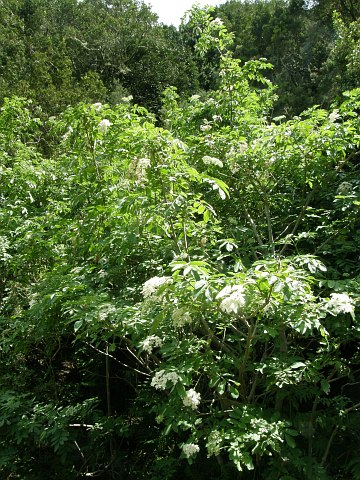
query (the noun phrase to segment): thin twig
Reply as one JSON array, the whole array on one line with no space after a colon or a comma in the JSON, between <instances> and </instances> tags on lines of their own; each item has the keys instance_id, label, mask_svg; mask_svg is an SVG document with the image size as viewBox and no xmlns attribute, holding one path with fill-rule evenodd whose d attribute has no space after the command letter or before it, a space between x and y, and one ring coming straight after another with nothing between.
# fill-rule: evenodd
<instances>
[{"instance_id":1,"label":"thin twig","mask_svg":"<svg viewBox=\"0 0 360 480\"><path fill-rule=\"evenodd\" d=\"M308 194L304 204L302 207L300 212L297 218L294 226L290 234L292 236L295 234L299 226L300 222L301 222L310 203L314 195L315 190L313 187L313 190ZM281 256L285 251L289 245L289 242L286 242L280 252ZM285 233L290 226L290 224L283 232L281 235Z\"/></svg>"},{"instance_id":2,"label":"thin twig","mask_svg":"<svg viewBox=\"0 0 360 480\"><path fill-rule=\"evenodd\" d=\"M103 351L95 347L91 344L87 342L84 342L84 343L97 352L103 355L107 356L113 360L121 365L134 371L140 374L145 376L150 377L150 375L126 364L125 363L120 361L115 357L109 353Z\"/></svg>"},{"instance_id":3,"label":"thin twig","mask_svg":"<svg viewBox=\"0 0 360 480\"><path fill-rule=\"evenodd\" d=\"M334 429L330 437L321 462L321 463L322 468L325 464L330 451L331 446L339 428L338 424ZM348 408L343 411L343 414L347 414L356 409L360 408L360 402Z\"/></svg>"},{"instance_id":4,"label":"thin twig","mask_svg":"<svg viewBox=\"0 0 360 480\"><path fill-rule=\"evenodd\" d=\"M340 163L340 164L335 167L335 171L338 172L342 169L344 165L350 161L355 157L360 154L360 151L357 151L352 153L341 162Z\"/></svg>"},{"instance_id":5,"label":"thin twig","mask_svg":"<svg viewBox=\"0 0 360 480\"><path fill-rule=\"evenodd\" d=\"M267 222L268 232L268 236L269 246L271 247L273 254L275 253L274 250L274 240L272 227L271 220L270 210L268 202L268 201L266 198L264 209L265 207L265 213Z\"/></svg>"},{"instance_id":6,"label":"thin twig","mask_svg":"<svg viewBox=\"0 0 360 480\"><path fill-rule=\"evenodd\" d=\"M330 451L331 446L334 439L339 428L339 426L336 426L333 431L330 437L328 442L320 465L323 467L325 464Z\"/></svg>"},{"instance_id":7,"label":"thin twig","mask_svg":"<svg viewBox=\"0 0 360 480\"><path fill-rule=\"evenodd\" d=\"M257 241L260 246L263 246L263 242L258 232L258 231L257 227L248 210L244 203L242 203L242 207L244 211L245 215L249 222L253 231L253 233Z\"/></svg>"},{"instance_id":8,"label":"thin twig","mask_svg":"<svg viewBox=\"0 0 360 480\"><path fill-rule=\"evenodd\" d=\"M206 333L214 344L216 344L219 349L224 351L230 354L234 355L236 352L232 349L226 344L217 338L211 330L207 322L203 319L202 320L202 324L206 332Z\"/></svg>"}]
</instances>

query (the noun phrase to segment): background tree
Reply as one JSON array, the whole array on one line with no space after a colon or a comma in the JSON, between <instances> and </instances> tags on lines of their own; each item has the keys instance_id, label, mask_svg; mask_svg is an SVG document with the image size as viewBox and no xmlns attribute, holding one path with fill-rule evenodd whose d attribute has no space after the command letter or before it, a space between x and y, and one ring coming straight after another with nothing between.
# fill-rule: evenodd
<instances>
[{"instance_id":1,"label":"background tree","mask_svg":"<svg viewBox=\"0 0 360 480\"><path fill-rule=\"evenodd\" d=\"M1 98L12 95L18 95L31 98L47 112L52 113L61 111L68 105L81 101L98 102L106 100L116 102L131 94L136 102L143 104L156 111L160 104L160 94L165 87L173 84L185 93L196 87L197 75L192 61L176 30L157 24L157 18L145 4L134 0L111 2L92 0L81 2L70 0L53 1L31 0L1 3L2 17L1 33L4 46L1 65L2 75Z\"/></svg>"},{"instance_id":2,"label":"background tree","mask_svg":"<svg viewBox=\"0 0 360 480\"><path fill-rule=\"evenodd\" d=\"M348 25L354 15L357 19L358 13L356 7L346 8L337 3L328 2L308 3L296 0L287 2L281 0L265 1L261 0L249 3L232 0L223 4L213 11L214 19L217 15L223 20L230 31L235 32L234 51L235 56L245 62L251 59L265 58L276 67L267 74L278 88L278 100L274 106L274 114L297 114L314 104L328 106L333 98L347 88L354 88L358 86L358 75L348 75L344 47L348 52L357 52L357 37L355 23L345 36L340 35L339 22ZM205 61L198 61L202 89L213 88L218 83L217 56L209 53ZM351 38L342 48L343 54L338 53L340 38ZM337 8L342 19L334 24L332 14ZM187 32L186 27L182 27L188 42L192 45L191 35ZM347 82L341 83L340 77L348 78ZM338 81L334 81L334 76L338 75ZM350 16L348 11L353 12Z\"/></svg>"}]
</instances>

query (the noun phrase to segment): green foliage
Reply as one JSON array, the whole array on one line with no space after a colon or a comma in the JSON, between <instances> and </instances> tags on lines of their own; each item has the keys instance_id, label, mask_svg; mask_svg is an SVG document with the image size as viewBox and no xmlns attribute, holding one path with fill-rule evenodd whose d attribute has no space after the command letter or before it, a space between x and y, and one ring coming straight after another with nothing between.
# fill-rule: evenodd
<instances>
[{"instance_id":1,"label":"green foliage","mask_svg":"<svg viewBox=\"0 0 360 480\"><path fill-rule=\"evenodd\" d=\"M0 58L0 99L15 95L31 98L49 115L61 113L68 105L73 105L80 101L121 103L123 97L133 96L136 103L142 104L155 111L159 110L161 91L169 85L176 85L182 93L188 93L197 86L197 73L188 51L176 30L157 24L156 17L145 3L133 0L108 2L95 0L78 2L74 0L12 0L8 2L1 2L0 37L3 46Z\"/></svg>"},{"instance_id":2,"label":"green foliage","mask_svg":"<svg viewBox=\"0 0 360 480\"><path fill-rule=\"evenodd\" d=\"M359 86L356 64L358 39L357 26L359 10L356 2L351 0L337 1L327 0L311 1L293 0L289 1L279 0L257 0L253 2L243 2L235 1L227 2L217 8L216 13L234 33L234 55L244 61L265 57L275 68L267 75L278 87L278 100L274 105L275 115L283 114L290 115L298 114L305 109L317 104L329 107L336 96L340 98L343 91ZM334 10L338 20L334 23L332 18Z\"/></svg>"},{"instance_id":3,"label":"green foliage","mask_svg":"<svg viewBox=\"0 0 360 480\"><path fill-rule=\"evenodd\" d=\"M354 88L359 86L360 64L358 52L360 47L360 18L348 24L345 23L339 15L335 12L334 17L334 23L336 30L336 39L332 50L324 66L327 75L322 80L327 91L328 98L332 99L334 96L339 95L342 91Z\"/></svg>"},{"instance_id":4,"label":"green foliage","mask_svg":"<svg viewBox=\"0 0 360 480\"><path fill-rule=\"evenodd\" d=\"M189 22L198 37L197 51L204 57L215 51L219 61L218 89L182 101L173 87L164 92L161 128L147 110L124 100L116 106L82 103L66 109L60 116L40 119L31 103L19 98L7 99L0 113L1 168L0 217L0 362L2 373L0 387L0 467L3 478L103 478L296 479L357 478L359 433L359 327L356 313L360 291L359 250L359 90L346 91L344 100L329 111L314 107L287 121L281 116L270 121L275 89L262 73L269 65L260 59L242 63L231 55L232 34L208 12L194 7ZM82 2L90 11L93 2Z\"/></svg>"}]
</instances>

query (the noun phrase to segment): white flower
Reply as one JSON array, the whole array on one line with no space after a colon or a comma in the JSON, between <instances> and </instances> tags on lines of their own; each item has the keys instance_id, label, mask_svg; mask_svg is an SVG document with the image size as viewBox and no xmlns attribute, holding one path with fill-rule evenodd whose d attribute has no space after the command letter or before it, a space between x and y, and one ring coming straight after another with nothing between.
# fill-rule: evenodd
<instances>
[{"instance_id":1,"label":"white flower","mask_svg":"<svg viewBox=\"0 0 360 480\"><path fill-rule=\"evenodd\" d=\"M110 315L114 314L116 312L116 308L113 305L109 304L104 304L100 309L98 315L98 317L100 321L104 321L108 319Z\"/></svg>"},{"instance_id":2,"label":"white flower","mask_svg":"<svg viewBox=\"0 0 360 480\"><path fill-rule=\"evenodd\" d=\"M208 451L208 458L214 455L215 456L219 455L221 450L221 435L219 431L215 430L213 431L212 431L208 437L208 441L207 442L206 447Z\"/></svg>"},{"instance_id":3,"label":"white flower","mask_svg":"<svg viewBox=\"0 0 360 480\"><path fill-rule=\"evenodd\" d=\"M102 107L102 103L99 102L97 103L92 104L92 108L96 111L100 111Z\"/></svg>"},{"instance_id":4,"label":"white flower","mask_svg":"<svg viewBox=\"0 0 360 480\"><path fill-rule=\"evenodd\" d=\"M142 290L142 295L143 293L144 298L147 298L154 294L159 287L167 283L171 283L171 277L165 276L161 277L155 276L144 283Z\"/></svg>"},{"instance_id":5,"label":"white flower","mask_svg":"<svg viewBox=\"0 0 360 480\"><path fill-rule=\"evenodd\" d=\"M233 313L238 314L245 305L246 301L245 296L245 289L244 285L234 285L232 286L227 286L219 292L216 298L217 299L223 298L220 304L220 309L226 313L230 314Z\"/></svg>"},{"instance_id":6,"label":"white flower","mask_svg":"<svg viewBox=\"0 0 360 480\"><path fill-rule=\"evenodd\" d=\"M98 128L99 132L103 134L107 134L106 133L108 129L111 125L111 123L108 119L104 119L99 123Z\"/></svg>"},{"instance_id":7,"label":"white flower","mask_svg":"<svg viewBox=\"0 0 360 480\"><path fill-rule=\"evenodd\" d=\"M338 186L336 194L339 195L350 195L352 192L353 191L352 184L349 182L344 181Z\"/></svg>"},{"instance_id":8,"label":"white flower","mask_svg":"<svg viewBox=\"0 0 360 480\"><path fill-rule=\"evenodd\" d=\"M184 308L180 308L176 310L172 313L172 317L173 323L175 327L179 328L183 326L192 322L192 319L189 312Z\"/></svg>"},{"instance_id":9,"label":"white flower","mask_svg":"<svg viewBox=\"0 0 360 480\"><path fill-rule=\"evenodd\" d=\"M133 100L133 96L131 95L123 97L120 99L125 103L129 103Z\"/></svg>"},{"instance_id":10,"label":"white flower","mask_svg":"<svg viewBox=\"0 0 360 480\"><path fill-rule=\"evenodd\" d=\"M139 159L136 157L134 157L129 167L129 172L131 177L133 177L138 185L142 185L147 181L146 170L151 166L151 162L149 158L144 157Z\"/></svg>"},{"instance_id":11,"label":"white flower","mask_svg":"<svg viewBox=\"0 0 360 480\"><path fill-rule=\"evenodd\" d=\"M141 168L148 168L151 164L150 159L146 158L142 158L140 159L139 159L138 163L138 167Z\"/></svg>"},{"instance_id":12,"label":"white flower","mask_svg":"<svg viewBox=\"0 0 360 480\"><path fill-rule=\"evenodd\" d=\"M336 109L330 114L329 115L329 121L330 123L334 123L337 119L341 118L341 114L340 116L339 111L340 110Z\"/></svg>"},{"instance_id":13,"label":"white flower","mask_svg":"<svg viewBox=\"0 0 360 480\"><path fill-rule=\"evenodd\" d=\"M137 161L135 173L138 181L141 182L145 180L146 176L146 169L151 166L151 164L150 159L146 158L141 158Z\"/></svg>"},{"instance_id":14,"label":"white flower","mask_svg":"<svg viewBox=\"0 0 360 480\"><path fill-rule=\"evenodd\" d=\"M223 162L217 158L209 156L204 156L202 159L203 163L207 165L212 165L217 166L221 168L223 167Z\"/></svg>"},{"instance_id":15,"label":"white flower","mask_svg":"<svg viewBox=\"0 0 360 480\"><path fill-rule=\"evenodd\" d=\"M219 25L219 26L223 25L223 21L219 18L218 17L216 18L210 22L210 25Z\"/></svg>"},{"instance_id":16,"label":"white flower","mask_svg":"<svg viewBox=\"0 0 360 480\"><path fill-rule=\"evenodd\" d=\"M328 308L333 315L337 315L341 313L350 313L354 317L354 306L353 301L347 294L343 293L333 293L329 296L331 297L327 304Z\"/></svg>"},{"instance_id":17,"label":"white flower","mask_svg":"<svg viewBox=\"0 0 360 480\"><path fill-rule=\"evenodd\" d=\"M200 449L198 445L191 443L186 443L188 444L183 444L182 449L184 454L186 458L189 458L195 454L199 452Z\"/></svg>"},{"instance_id":18,"label":"white flower","mask_svg":"<svg viewBox=\"0 0 360 480\"><path fill-rule=\"evenodd\" d=\"M210 131L212 128L213 127L209 124L203 124L205 125L201 125L200 128L201 131L204 132Z\"/></svg>"},{"instance_id":19,"label":"white flower","mask_svg":"<svg viewBox=\"0 0 360 480\"><path fill-rule=\"evenodd\" d=\"M73 128L70 126L69 125L67 132L64 134L62 138L64 141L67 140L72 133L73 132Z\"/></svg>"},{"instance_id":20,"label":"white flower","mask_svg":"<svg viewBox=\"0 0 360 480\"><path fill-rule=\"evenodd\" d=\"M248 145L247 142L241 142L240 144L239 142L238 148L239 146L239 150L238 150L240 154L246 153L244 152L248 149Z\"/></svg>"},{"instance_id":21,"label":"white flower","mask_svg":"<svg viewBox=\"0 0 360 480\"><path fill-rule=\"evenodd\" d=\"M201 395L193 389L191 389L186 392L186 396L183 398L183 402L184 406L189 407L190 407L194 410L196 410L201 400Z\"/></svg>"},{"instance_id":22,"label":"white flower","mask_svg":"<svg viewBox=\"0 0 360 480\"><path fill-rule=\"evenodd\" d=\"M152 335L143 340L140 345L142 346L143 350L150 354L151 354L153 349L158 347L162 347L163 341L160 337L153 335Z\"/></svg>"},{"instance_id":23,"label":"white flower","mask_svg":"<svg viewBox=\"0 0 360 480\"><path fill-rule=\"evenodd\" d=\"M180 379L179 375L175 372L171 371L167 372L165 370L161 370L157 372L156 373L152 379L151 383L152 384L150 385L159 390L165 390L167 387L168 382L171 382L174 386Z\"/></svg>"}]
</instances>

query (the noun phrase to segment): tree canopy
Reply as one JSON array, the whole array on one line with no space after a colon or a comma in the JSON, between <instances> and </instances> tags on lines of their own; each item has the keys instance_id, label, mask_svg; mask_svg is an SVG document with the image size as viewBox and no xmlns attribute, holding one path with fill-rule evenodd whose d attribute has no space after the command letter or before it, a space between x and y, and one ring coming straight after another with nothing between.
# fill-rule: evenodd
<instances>
[{"instance_id":1,"label":"tree canopy","mask_svg":"<svg viewBox=\"0 0 360 480\"><path fill-rule=\"evenodd\" d=\"M107 2L103 0L11 0L1 3L0 34L2 49L0 59L0 100L13 95L30 98L48 114L60 113L63 109L78 102L107 102L113 106L131 94L135 102L158 114L163 90L169 86L175 86L182 97L216 88L219 82L218 54L211 52L202 59L197 58L194 49L197 34L185 22L179 30L158 23L157 18L146 3L133 0ZM274 105L274 115L295 115L316 104L329 108L335 97L340 99L343 91L358 87L360 74L358 62L359 36L359 8L354 0L306 2L302 0L257 0L251 3L231 0L212 11L212 18L220 17L234 34L233 55L243 61L265 58L275 67L266 74L277 87L278 98Z\"/></svg>"},{"instance_id":2,"label":"tree canopy","mask_svg":"<svg viewBox=\"0 0 360 480\"><path fill-rule=\"evenodd\" d=\"M155 16L146 4L132 0L107 2L102 0L86 0L79 2L75 0L13 0L1 3L0 33L4 47L0 65L2 81L0 85L0 99L13 94L31 98L48 113L59 113L67 106L82 101L108 101L114 104L131 94L137 102L155 110L159 107L160 94L168 85L175 85L184 93L196 88L196 75L191 59L174 28L158 25Z\"/></svg>"}]
</instances>

